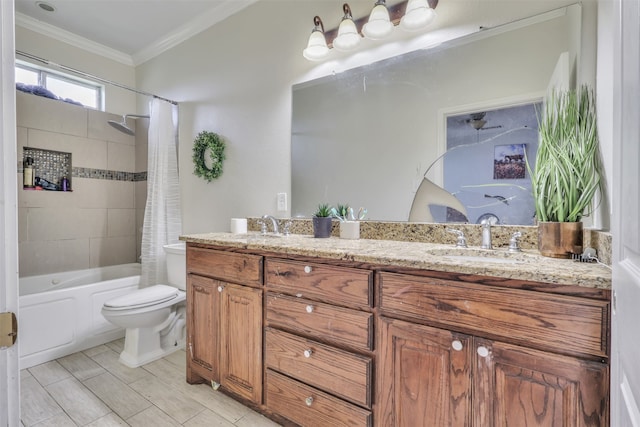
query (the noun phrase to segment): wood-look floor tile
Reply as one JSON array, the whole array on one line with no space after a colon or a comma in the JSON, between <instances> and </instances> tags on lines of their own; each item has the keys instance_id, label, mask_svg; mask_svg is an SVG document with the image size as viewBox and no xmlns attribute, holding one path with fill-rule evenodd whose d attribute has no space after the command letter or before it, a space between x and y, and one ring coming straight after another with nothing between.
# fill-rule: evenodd
<instances>
[{"instance_id":1,"label":"wood-look floor tile","mask_svg":"<svg viewBox=\"0 0 640 427\"><path fill-rule=\"evenodd\" d=\"M218 414L233 423L237 422L251 410L239 402L220 392L213 390L210 385L204 384L197 384L192 385L185 383L186 392L193 399L197 401L208 409Z\"/></svg>"},{"instance_id":2,"label":"wood-look floor tile","mask_svg":"<svg viewBox=\"0 0 640 427\"><path fill-rule=\"evenodd\" d=\"M21 419L25 426L31 426L59 414L63 413L63 410L41 385L37 381L33 376L21 380L20 401Z\"/></svg>"},{"instance_id":3,"label":"wood-look floor tile","mask_svg":"<svg viewBox=\"0 0 640 427\"><path fill-rule=\"evenodd\" d=\"M234 424L230 422L226 419L218 414L215 413L210 410L206 409L206 410L197 415L183 424L183 426L188 427L234 427Z\"/></svg>"},{"instance_id":4,"label":"wood-look floor tile","mask_svg":"<svg viewBox=\"0 0 640 427\"><path fill-rule=\"evenodd\" d=\"M138 393L114 376L108 372L84 381L83 384L116 413L116 414L125 419L130 417L138 413L151 406L151 403L144 398Z\"/></svg>"},{"instance_id":5,"label":"wood-look floor tile","mask_svg":"<svg viewBox=\"0 0 640 427\"><path fill-rule=\"evenodd\" d=\"M27 370L29 369L22 369L20 372L20 380L22 381L32 377L31 373Z\"/></svg>"},{"instance_id":6,"label":"wood-look floor tile","mask_svg":"<svg viewBox=\"0 0 640 427\"><path fill-rule=\"evenodd\" d=\"M108 347L114 351L118 353L121 353L124 349L124 338L120 338L122 339L115 340L105 344Z\"/></svg>"},{"instance_id":7,"label":"wood-look floor tile","mask_svg":"<svg viewBox=\"0 0 640 427\"><path fill-rule=\"evenodd\" d=\"M45 388L49 393L71 418L78 424L83 426L98 419L112 411L101 401L94 394L75 378L70 378L51 384Z\"/></svg>"},{"instance_id":8,"label":"wood-look floor tile","mask_svg":"<svg viewBox=\"0 0 640 427\"><path fill-rule=\"evenodd\" d=\"M97 354L110 350L108 346L103 344L83 351L84 354L89 357L92 357Z\"/></svg>"},{"instance_id":9,"label":"wood-look floor tile","mask_svg":"<svg viewBox=\"0 0 640 427\"><path fill-rule=\"evenodd\" d=\"M136 415L127 419L126 422L133 427L147 427L151 426L156 427L173 427L181 425L158 408L153 406Z\"/></svg>"},{"instance_id":10,"label":"wood-look floor tile","mask_svg":"<svg viewBox=\"0 0 640 427\"><path fill-rule=\"evenodd\" d=\"M61 413L37 424L33 427L75 427L77 426L69 416L65 413Z\"/></svg>"},{"instance_id":11,"label":"wood-look floor tile","mask_svg":"<svg viewBox=\"0 0 640 427\"><path fill-rule=\"evenodd\" d=\"M101 374L105 372L105 370L93 360L81 352L78 352L56 360L75 377L82 382L87 379Z\"/></svg>"},{"instance_id":12,"label":"wood-look floor tile","mask_svg":"<svg viewBox=\"0 0 640 427\"><path fill-rule=\"evenodd\" d=\"M142 379L130 384L131 387L156 406L180 423L184 423L205 409L200 403L164 383L155 377L150 377Z\"/></svg>"},{"instance_id":13,"label":"wood-look floor tile","mask_svg":"<svg viewBox=\"0 0 640 427\"><path fill-rule=\"evenodd\" d=\"M87 425L86 427L108 427L125 426L129 425L116 414L112 412Z\"/></svg>"},{"instance_id":14,"label":"wood-look floor tile","mask_svg":"<svg viewBox=\"0 0 640 427\"><path fill-rule=\"evenodd\" d=\"M247 414L235 423L235 426L240 427L281 427L281 425L252 410L250 410Z\"/></svg>"},{"instance_id":15,"label":"wood-look floor tile","mask_svg":"<svg viewBox=\"0 0 640 427\"><path fill-rule=\"evenodd\" d=\"M55 360L29 368L29 370L41 385L46 386L55 382L71 377L71 373L56 361Z\"/></svg>"},{"instance_id":16,"label":"wood-look floor tile","mask_svg":"<svg viewBox=\"0 0 640 427\"><path fill-rule=\"evenodd\" d=\"M178 350L163 358L164 360L168 361L182 369L186 371L186 352L183 350Z\"/></svg>"},{"instance_id":17,"label":"wood-look floor tile","mask_svg":"<svg viewBox=\"0 0 640 427\"><path fill-rule=\"evenodd\" d=\"M125 383L128 384L151 375L150 373L141 367L137 368L130 368L119 362L119 353L107 348L107 351L92 356L92 359L101 366Z\"/></svg>"},{"instance_id":18,"label":"wood-look floor tile","mask_svg":"<svg viewBox=\"0 0 640 427\"><path fill-rule=\"evenodd\" d=\"M180 368L174 364L164 359L160 359L141 366L143 369L169 385L176 387L179 387L186 383L186 378L185 369Z\"/></svg>"},{"instance_id":19,"label":"wood-look floor tile","mask_svg":"<svg viewBox=\"0 0 640 427\"><path fill-rule=\"evenodd\" d=\"M212 390L211 386L206 384L193 385L186 383L186 370L177 367L164 359L160 359L143 366L145 370L149 371L163 382L169 385L172 389L180 391L194 400L233 423L245 416L249 410L247 407L223 394Z\"/></svg>"}]
</instances>

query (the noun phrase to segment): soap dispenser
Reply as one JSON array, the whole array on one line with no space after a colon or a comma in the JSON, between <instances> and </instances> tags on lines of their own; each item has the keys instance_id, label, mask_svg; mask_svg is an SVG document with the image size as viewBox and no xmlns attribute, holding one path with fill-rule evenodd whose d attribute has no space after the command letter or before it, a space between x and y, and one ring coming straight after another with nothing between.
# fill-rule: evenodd
<instances>
[{"instance_id":1,"label":"soap dispenser","mask_svg":"<svg viewBox=\"0 0 640 427\"><path fill-rule=\"evenodd\" d=\"M23 188L35 188L34 181L34 173L33 164L34 162L32 157L26 157L24 164L23 171Z\"/></svg>"}]
</instances>

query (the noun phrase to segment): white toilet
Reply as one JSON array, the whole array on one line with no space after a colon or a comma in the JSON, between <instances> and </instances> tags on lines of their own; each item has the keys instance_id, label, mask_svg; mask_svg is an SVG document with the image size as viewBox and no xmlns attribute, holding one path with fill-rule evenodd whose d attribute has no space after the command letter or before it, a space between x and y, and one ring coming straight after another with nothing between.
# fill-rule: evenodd
<instances>
[{"instance_id":1,"label":"white toilet","mask_svg":"<svg viewBox=\"0 0 640 427\"><path fill-rule=\"evenodd\" d=\"M139 289L133 292L107 301L102 308L102 313L106 320L116 325L126 329L124 349L120 355L120 362L129 367L137 367L158 359L184 347L186 335L185 327L186 323L186 251L184 242L164 246L167 263L168 286L161 284Z\"/></svg>"}]
</instances>

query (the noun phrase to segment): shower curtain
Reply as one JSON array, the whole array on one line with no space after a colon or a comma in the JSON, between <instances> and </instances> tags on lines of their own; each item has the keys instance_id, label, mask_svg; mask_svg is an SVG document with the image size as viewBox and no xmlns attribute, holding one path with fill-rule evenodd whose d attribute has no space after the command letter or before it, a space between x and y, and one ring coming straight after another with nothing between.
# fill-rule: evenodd
<instances>
[{"instance_id":1,"label":"shower curtain","mask_svg":"<svg viewBox=\"0 0 640 427\"><path fill-rule=\"evenodd\" d=\"M141 287L159 284L167 284L166 260L163 245L170 243L176 243L181 232L181 214L177 154L177 107L163 100L154 99L151 103L148 143L147 196L142 234L141 255Z\"/></svg>"}]
</instances>

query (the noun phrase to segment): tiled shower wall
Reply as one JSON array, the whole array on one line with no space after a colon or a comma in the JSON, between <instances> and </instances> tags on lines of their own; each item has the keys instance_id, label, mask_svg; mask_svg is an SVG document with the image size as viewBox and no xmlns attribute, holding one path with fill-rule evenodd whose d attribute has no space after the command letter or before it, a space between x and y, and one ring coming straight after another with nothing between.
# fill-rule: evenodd
<instances>
[{"instance_id":1,"label":"tiled shower wall","mask_svg":"<svg viewBox=\"0 0 640 427\"><path fill-rule=\"evenodd\" d=\"M121 120L119 116L29 94L17 92L18 179L19 249L19 268L21 277L119 264L137 262L139 255L141 219L143 215L135 209L143 209L146 196L146 162L137 162L140 169L136 170L136 152L146 152L146 132L137 132L144 149L136 148L136 138L120 132L108 125L107 120ZM71 153L73 165L72 192L22 190L22 158L24 146Z\"/></svg>"}]
</instances>

